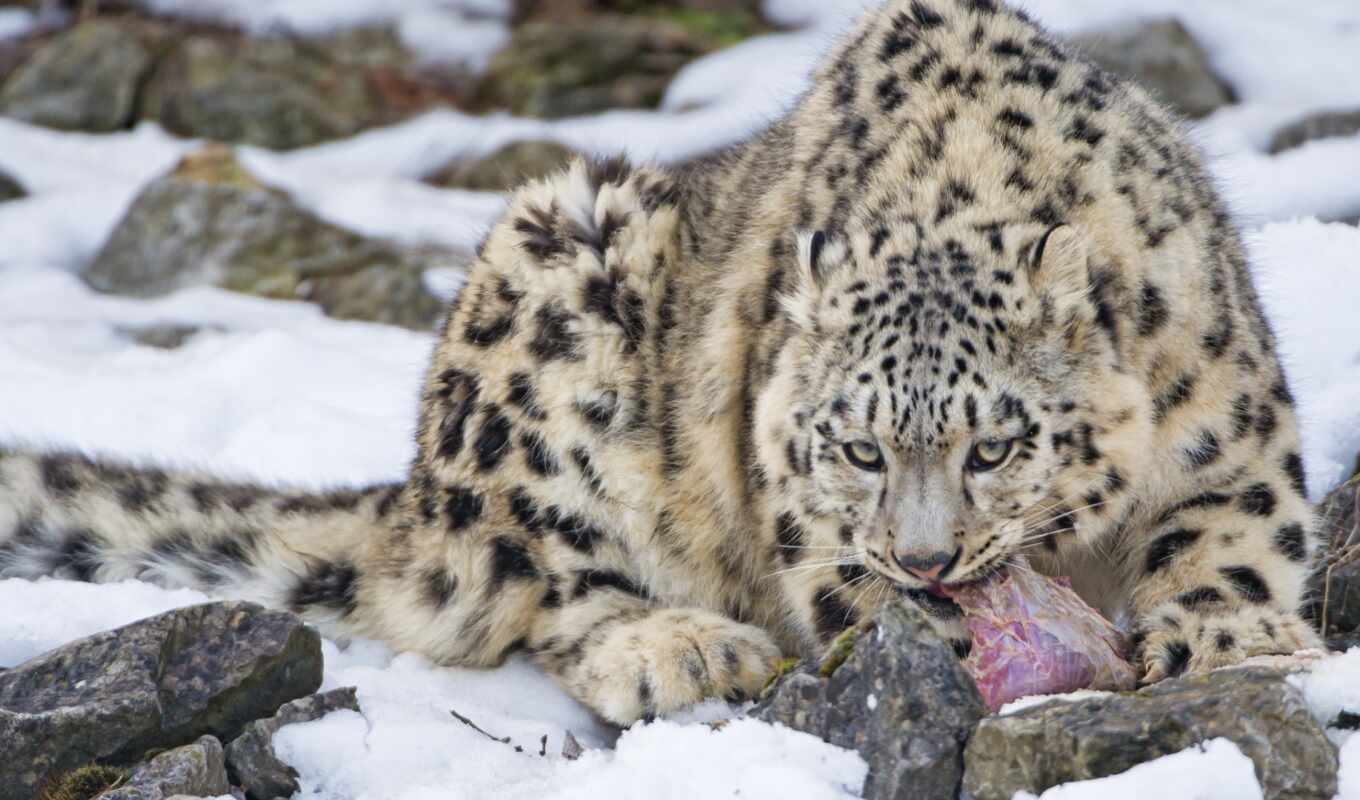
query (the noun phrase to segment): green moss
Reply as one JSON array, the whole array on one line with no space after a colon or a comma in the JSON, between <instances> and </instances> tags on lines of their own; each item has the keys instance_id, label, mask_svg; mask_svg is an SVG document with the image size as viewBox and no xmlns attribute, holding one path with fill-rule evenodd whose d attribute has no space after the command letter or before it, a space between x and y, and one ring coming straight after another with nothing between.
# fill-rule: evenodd
<instances>
[{"instance_id":1,"label":"green moss","mask_svg":"<svg viewBox=\"0 0 1360 800\"><path fill-rule=\"evenodd\" d=\"M119 768L97 765L89 765L69 772L48 781L39 791L38 800L90 800L105 792L121 785L128 775L127 771Z\"/></svg>"},{"instance_id":2,"label":"green moss","mask_svg":"<svg viewBox=\"0 0 1360 800\"><path fill-rule=\"evenodd\" d=\"M774 671L767 680L761 691L761 697L765 697L781 679L798 665L799 660L795 658L784 658L777 663Z\"/></svg>"},{"instance_id":3,"label":"green moss","mask_svg":"<svg viewBox=\"0 0 1360 800\"><path fill-rule=\"evenodd\" d=\"M214 143L183 157L174 170L173 174L177 179L195 182L249 189L264 189L263 184L238 163L232 149L225 145Z\"/></svg>"},{"instance_id":4,"label":"green moss","mask_svg":"<svg viewBox=\"0 0 1360 800\"><path fill-rule=\"evenodd\" d=\"M702 40L710 47L716 49L733 45L768 29L756 15L746 10L714 11L680 8L657 8L649 11L643 11L644 15L671 21Z\"/></svg>"},{"instance_id":5,"label":"green moss","mask_svg":"<svg viewBox=\"0 0 1360 800\"><path fill-rule=\"evenodd\" d=\"M862 630L858 627L852 627L845 630L835 638L829 647L826 655L823 659L818 671L819 675L824 678L830 677L848 658L853 650L855 641Z\"/></svg>"}]
</instances>

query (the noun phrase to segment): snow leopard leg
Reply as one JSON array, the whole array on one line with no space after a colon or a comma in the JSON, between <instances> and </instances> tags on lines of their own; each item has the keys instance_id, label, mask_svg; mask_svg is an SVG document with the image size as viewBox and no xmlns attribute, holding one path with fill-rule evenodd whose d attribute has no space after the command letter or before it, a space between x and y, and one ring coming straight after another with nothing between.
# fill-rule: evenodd
<instances>
[{"instance_id":1,"label":"snow leopard leg","mask_svg":"<svg viewBox=\"0 0 1360 800\"><path fill-rule=\"evenodd\" d=\"M1301 615L1306 583L1318 547L1312 511L1303 496L1302 468L1296 454L1289 454L1277 464L1262 463L1231 486L1185 498L1165 509L1135 555L1133 567L1141 572L1133 594L1137 617L1135 638L1146 683L1186 672L1201 672L1237 662L1252 655L1283 653L1320 645L1317 634Z\"/></svg>"}]
</instances>

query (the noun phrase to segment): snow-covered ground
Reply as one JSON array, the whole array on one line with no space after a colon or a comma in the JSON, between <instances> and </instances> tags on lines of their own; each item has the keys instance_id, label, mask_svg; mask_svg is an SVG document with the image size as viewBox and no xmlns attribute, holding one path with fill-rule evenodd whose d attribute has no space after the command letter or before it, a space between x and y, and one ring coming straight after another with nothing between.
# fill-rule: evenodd
<instances>
[{"instance_id":1,"label":"snow-covered ground","mask_svg":"<svg viewBox=\"0 0 1360 800\"><path fill-rule=\"evenodd\" d=\"M93 294L77 277L139 188L193 146L146 124L130 132L98 136L58 133L0 119L0 167L27 185L32 197L0 205L0 440L65 446L308 486L395 479L407 463L418 380L432 337L383 326L329 320L311 307L198 288L149 302ZM719 703L615 737L529 665L516 662L494 671L447 670L366 642L327 646L326 686L357 685L364 716L344 712L281 732L278 742L301 771L305 795L329 798L704 797L830 798L855 796L865 775L859 758L806 736L743 719L714 730L701 722L740 713ZM1360 6L1353 0L1101 0L1028 0L1030 13L1062 33L1174 12L1210 50L1214 66L1237 87L1242 101L1196 124L1193 131L1243 223L1267 309L1277 329L1303 421L1310 494L1318 498L1352 469L1360 442L1360 228L1324 221L1360 213L1360 137L1316 142L1275 157L1265 153L1273 129L1311 110L1360 106ZM862 5L862 0L765 0L769 17L795 30L754 39L691 64L674 81L659 112L623 111L550 122L436 111L393 127L286 154L241 148L245 164L327 218L358 230L406 241L470 247L504 205L498 195L433 189L416 178L455 155L485 153L514 138L551 138L580 149L675 161L738 139L776 116L799 90L811 62ZM318 34L359 23L388 22L427 57L479 65L506 35L502 0L274 0L141 0L149 8L237 23L253 30ZM0 666L8 666L77 637L205 598L134 583L104 586L0 580ZM1045 799L1141 797L1155 784L1162 799L1252 797L1256 781L1235 746L1217 741L1111 778L1052 790ZM1360 707L1360 650L1325 661L1303 684L1320 715ZM138 346L125 331L163 321L206 328L177 351ZM1340 798L1360 800L1360 737L1338 738L1343 754ZM28 13L0 9L0 38L38 24ZM451 709L523 747L522 753L481 736L451 717ZM591 751L575 762L557 757L568 729Z\"/></svg>"}]
</instances>

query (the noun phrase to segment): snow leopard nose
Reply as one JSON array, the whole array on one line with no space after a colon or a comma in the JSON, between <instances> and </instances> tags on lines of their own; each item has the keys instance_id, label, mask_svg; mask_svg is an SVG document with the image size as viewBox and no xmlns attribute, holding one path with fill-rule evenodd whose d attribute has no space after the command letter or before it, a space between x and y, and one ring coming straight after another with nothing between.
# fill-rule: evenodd
<instances>
[{"instance_id":1,"label":"snow leopard nose","mask_svg":"<svg viewBox=\"0 0 1360 800\"><path fill-rule=\"evenodd\" d=\"M894 553L894 557L902 568L919 579L930 582L936 582L952 568L960 557L962 547L957 547L952 551L939 551L925 555Z\"/></svg>"}]
</instances>

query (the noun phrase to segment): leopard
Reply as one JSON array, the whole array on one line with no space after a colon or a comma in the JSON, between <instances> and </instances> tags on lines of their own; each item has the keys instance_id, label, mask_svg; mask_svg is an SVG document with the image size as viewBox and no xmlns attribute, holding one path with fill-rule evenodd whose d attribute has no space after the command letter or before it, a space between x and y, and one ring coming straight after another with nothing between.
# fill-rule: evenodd
<instances>
[{"instance_id":1,"label":"leopard","mask_svg":"<svg viewBox=\"0 0 1360 800\"><path fill-rule=\"evenodd\" d=\"M1133 663L1146 683L1318 644L1303 604L1320 543L1306 485L1294 402L1236 225L1181 120L1142 89L1111 74L1000 0L886 0L838 38L786 113L746 140L677 166L592 157L518 188L482 242L440 329L420 390L412 465L397 483L316 491L266 486L79 453L9 445L0 456L0 577L147 580L291 610L333 637L368 637L443 665L492 668L513 655L529 659L601 719L624 726L711 699L752 699L783 657L812 655L887 602L914 605L962 657L970 647L964 615L949 593L1021 568L1069 578L1075 591L1131 634Z\"/></svg>"}]
</instances>

